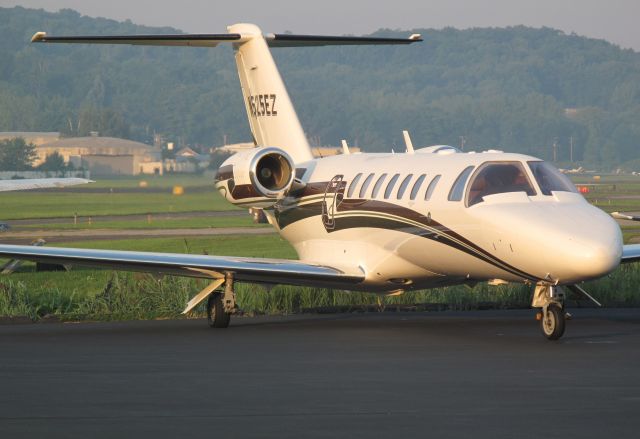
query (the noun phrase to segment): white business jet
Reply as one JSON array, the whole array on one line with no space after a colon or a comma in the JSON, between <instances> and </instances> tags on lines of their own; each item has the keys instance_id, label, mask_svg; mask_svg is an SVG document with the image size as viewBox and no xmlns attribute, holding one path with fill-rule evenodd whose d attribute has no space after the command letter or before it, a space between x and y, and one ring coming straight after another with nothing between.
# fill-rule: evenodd
<instances>
[{"instance_id":1,"label":"white business jet","mask_svg":"<svg viewBox=\"0 0 640 439\"><path fill-rule=\"evenodd\" d=\"M213 282L188 303L185 313L207 298L209 323L213 327L227 327L235 307L234 282L301 285L394 294L435 287L482 282L530 284L533 291L532 306L541 310L538 314L544 335L551 340L561 337L565 329L564 287L586 297L590 297L578 284L611 273L620 263L640 260L640 245L623 246L621 232L615 220L583 199L570 181L550 165L535 157L499 152L463 153L450 146L413 147L409 135L405 132L406 152L393 154L350 154L344 141L344 155L315 159L268 47L280 47L360 44L408 44L422 41L419 34L403 39L265 34L249 23L230 26L227 34L198 35L92 36L53 37L39 31L32 40L39 43L89 43L213 47L225 41L233 46L245 104L256 148L232 156L219 169L215 185L228 201L244 208L262 208L271 224L296 250L300 260L283 260L194 255L0 245L0 255L36 261L211 278Z\"/></svg>"},{"instance_id":2,"label":"white business jet","mask_svg":"<svg viewBox=\"0 0 640 439\"><path fill-rule=\"evenodd\" d=\"M40 179L24 179L0 180L0 192L28 190L54 188L59 188L89 183L93 181L82 178L42 178ZM9 226L5 223L0 223L0 231L8 230Z\"/></svg>"},{"instance_id":3,"label":"white business jet","mask_svg":"<svg viewBox=\"0 0 640 439\"><path fill-rule=\"evenodd\" d=\"M93 181L83 178L43 178L39 179L24 179L4 180L0 180L0 192L26 190L53 188L59 188L89 183Z\"/></svg>"}]
</instances>

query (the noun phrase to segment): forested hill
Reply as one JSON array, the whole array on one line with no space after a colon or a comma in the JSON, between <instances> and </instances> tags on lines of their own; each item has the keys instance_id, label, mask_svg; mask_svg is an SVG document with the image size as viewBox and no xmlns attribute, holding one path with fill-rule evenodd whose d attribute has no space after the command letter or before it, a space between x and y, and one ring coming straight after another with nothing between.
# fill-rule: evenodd
<instances>
[{"instance_id":1,"label":"forested hill","mask_svg":"<svg viewBox=\"0 0 640 439\"><path fill-rule=\"evenodd\" d=\"M558 162L568 163L572 138L574 161L606 170L621 164L640 166L640 54L599 40L589 39L546 28L507 28L377 31L378 36L406 36L414 32L422 33L425 41L410 46L274 49L275 56L309 138L324 144L337 144L342 137L368 151L402 150L401 129L409 129L415 145L445 144L460 145L461 135L466 139L465 149L501 148L551 159L555 140ZM225 133L231 143L250 139L231 48L221 46L216 49L70 45L31 45L30 38L37 31L46 31L53 35L157 33L176 33L176 29L144 27L125 22L85 17L69 9L56 13L20 8L0 8L0 131L60 131L80 135L92 130L150 142L155 131L170 139L193 144L220 144Z\"/></svg>"}]
</instances>

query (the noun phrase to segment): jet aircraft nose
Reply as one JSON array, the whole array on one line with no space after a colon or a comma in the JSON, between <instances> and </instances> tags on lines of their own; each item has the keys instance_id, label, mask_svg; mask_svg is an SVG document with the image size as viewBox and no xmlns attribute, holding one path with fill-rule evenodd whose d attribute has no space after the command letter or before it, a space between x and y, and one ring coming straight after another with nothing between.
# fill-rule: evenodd
<instances>
[{"instance_id":1,"label":"jet aircraft nose","mask_svg":"<svg viewBox=\"0 0 640 439\"><path fill-rule=\"evenodd\" d=\"M566 284L599 278L610 273L619 265L622 253L622 235L619 227L613 218L599 209L589 205L584 205L579 208L553 209L555 214L548 217L548 221L542 226L553 232L548 232L549 240L543 245L548 249L542 257L546 264L549 276L555 281Z\"/></svg>"},{"instance_id":2,"label":"jet aircraft nose","mask_svg":"<svg viewBox=\"0 0 640 439\"><path fill-rule=\"evenodd\" d=\"M622 253L622 235L619 227L613 218L599 209L586 203L584 199L570 198L566 195L567 201L562 203L550 201L540 202L502 203L489 203L476 209L474 215L485 224L487 248L495 249L495 254L519 269L533 277L563 284L576 283L604 276L611 272L619 265Z\"/></svg>"},{"instance_id":3,"label":"jet aircraft nose","mask_svg":"<svg viewBox=\"0 0 640 439\"><path fill-rule=\"evenodd\" d=\"M560 253L566 254L567 260L559 266L562 268L556 273L560 281L564 283L580 281L599 278L608 274L614 270L620 263L622 251L622 239L620 230L616 223L612 220L613 225L608 233L601 236L589 236L588 231L581 231L578 235L569 252L565 251Z\"/></svg>"}]
</instances>

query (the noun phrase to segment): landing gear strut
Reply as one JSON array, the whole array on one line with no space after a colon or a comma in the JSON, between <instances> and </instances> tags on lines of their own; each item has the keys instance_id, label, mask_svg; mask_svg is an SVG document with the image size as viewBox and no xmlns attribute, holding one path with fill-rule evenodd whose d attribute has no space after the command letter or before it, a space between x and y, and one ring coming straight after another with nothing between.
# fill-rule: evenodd
<instances>
[{"instance_id":1,"label":"landing gear strut","mask_svg":"<svg viewBox=\"0 0 640 439\"><path fill-rule=\"evenodd\" d=\"M541 308L541 312L537 313L537 318L540 322L543 335L549 340L557 340L564 334L566 321L568 316L564 309L564 293L558 286L539 284L535 289L532 304L532 308Z\"/></svg>"},{"instance_id":2,"label":"landing gear strut","mask_svg":"<svg viewBox=\"0 0 640 439\"><path fill-rule=\"evenodd\" d=\"M213 328L227 328L230 322L231 314L235 313L236 309L235 294L233 288L233 276L229 273L225 275L224 288L223 292L216 291L209 296L207 304L207 316L209 326Z\"/></svg>"}]
</instances>

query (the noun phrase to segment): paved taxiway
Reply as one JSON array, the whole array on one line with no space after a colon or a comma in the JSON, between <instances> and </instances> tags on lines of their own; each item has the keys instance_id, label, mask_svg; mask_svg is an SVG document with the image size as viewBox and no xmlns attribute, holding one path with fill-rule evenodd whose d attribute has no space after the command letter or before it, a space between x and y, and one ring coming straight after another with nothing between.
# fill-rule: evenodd
<instances>
[{"instance_id":1,"label":"paved taxiway","mask_svg":"<svg viewBox=\"0 0 640 439\"><path fill-rule=\"evenodd\" d=\"M121 438L126 437L270 437L287 438L328 437L539 438L543 437L620 438L640 437L640 310L575 310L576 319L569 323L567 335L559 342L544 341L530 311L490 311L459 313L394 313L351 315L298 316L279 318L236 318L228 330L210 330L202 320L0 326L0 438L41 437Z\"/></svg>"}]
</instances>

